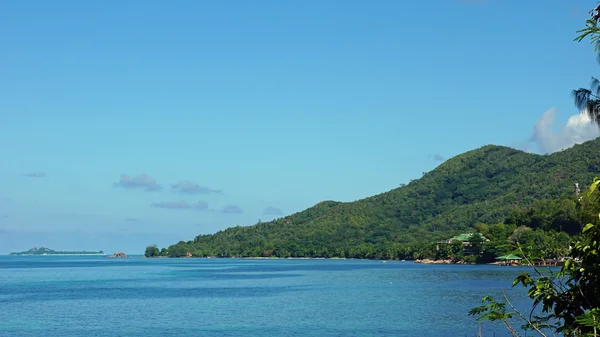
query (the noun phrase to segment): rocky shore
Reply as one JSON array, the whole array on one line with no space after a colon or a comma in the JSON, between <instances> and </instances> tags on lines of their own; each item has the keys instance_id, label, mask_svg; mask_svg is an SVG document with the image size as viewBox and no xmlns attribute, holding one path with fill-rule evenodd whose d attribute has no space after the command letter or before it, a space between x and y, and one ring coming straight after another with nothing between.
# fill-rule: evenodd
<instances>
[{"instance_id":1,"label":"rocky shore","mask_svg":"<svg viewBox=\"0 0 600 337\"><path fill-rule=\"evenodd\" d=\"M117 252L119 253L115 253L111 256L107 256L110 258L126 258L128 257L125 253L121 252Z\"/></svg>"},{"instance_id":2,"label":"rocky shore","mask_svg":"<svg viewBox=\"0 0 600 337\"><path fill-rule=\"evenodd\" d=\"M474 264L472 263L468 263L460 260L444 259L437 260L429 259L417 259L413 262L417 263L426 264Z\"/></svg>"}]
</instances>

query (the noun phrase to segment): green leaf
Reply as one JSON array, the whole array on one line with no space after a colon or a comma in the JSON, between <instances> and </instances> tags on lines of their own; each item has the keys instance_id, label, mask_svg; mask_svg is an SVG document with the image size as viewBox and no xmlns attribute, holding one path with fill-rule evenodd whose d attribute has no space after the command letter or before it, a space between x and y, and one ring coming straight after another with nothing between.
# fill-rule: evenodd
<instances>
[{"instance_id":1,"label":"green leaf","mask_svg":"<svg viewBox=\"0 0 600 337\"><path fill-rule=\"evenodd\" d=\"M600 183L600 179L596 178L594 178L594 182L591 185L588 190L587 195L590 196L595 192L598 187L598 186Z\"/></svg>"}]
</instances>

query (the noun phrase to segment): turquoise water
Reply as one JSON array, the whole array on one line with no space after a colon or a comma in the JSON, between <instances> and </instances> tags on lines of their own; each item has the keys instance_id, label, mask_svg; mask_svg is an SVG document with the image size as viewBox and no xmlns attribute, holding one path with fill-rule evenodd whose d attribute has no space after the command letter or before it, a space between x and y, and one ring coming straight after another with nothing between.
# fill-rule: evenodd
<instances>
[{"instance_id":1,"label":"turquoise water","mask_svg":"<svg viewBox=\"0 0 600 337\"><path fill-rule=\"evenodd\" d=\"M527 269L493 266L421 265L410 262L345 260L215 259L146 259L139 257L124 259L111 259L100 257L7 257L0 257L0 336L302 336L475 336L478 324L466 314L486 294L497 294L500 287L508 288L508 293L515 298L523 297L523 289L510 289L511 282L518 273ZM508 336L507 332L499 325L485 325L486 336Z\"/></svg>"}]
</instances>

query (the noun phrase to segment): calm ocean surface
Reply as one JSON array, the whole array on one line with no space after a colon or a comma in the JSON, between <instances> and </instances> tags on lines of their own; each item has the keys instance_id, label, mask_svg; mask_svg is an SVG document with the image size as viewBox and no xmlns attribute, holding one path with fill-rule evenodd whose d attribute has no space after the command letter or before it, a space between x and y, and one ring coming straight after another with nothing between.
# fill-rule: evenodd
<instances>
[{"instance_id":1,"label":"calm ocean surface","mask_svg":"<svg viewBox=\"0 0 600 337\"><path fill-rule=\"evenodd\" d=\"M500 287L504 287L513 298L523 298L526 289L510 288L512 280L525 268L489 266L439 265L421 265L410 262L345 260L166 259L83 257L19 257L1 256L0 261L0 336L122 336L126 337L145 336L412 336L429 337L452 336L475 336L478 328L474 318L467 315L470 308L479 304L482 296L492 294L498 296ZM498 325L488 324L484 326L485 336L508 336L507 331Z\"/></svg>"}]
</instances>

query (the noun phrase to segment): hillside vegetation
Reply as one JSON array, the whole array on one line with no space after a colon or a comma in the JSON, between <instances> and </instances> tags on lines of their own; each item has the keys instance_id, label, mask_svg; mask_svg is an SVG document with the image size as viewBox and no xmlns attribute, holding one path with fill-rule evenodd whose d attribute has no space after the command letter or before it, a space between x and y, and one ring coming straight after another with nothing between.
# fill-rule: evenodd
<instances>
[{"instance_id":1,"label":"hillside vegetation","mask_svg":"<svg viewBox=\"0 0 600 337\"><path fill-rule=\"evenodd\" d=\"M415 258L431 254L431 243L474 228L486 228L486 236L491 237L489 224L507 226L497 230L503 233L504 239L520 226L547 231L578 233L581 214L577 212L573 185L578 182L584 191L600 170L600 138L550 155L536 155L502 146L487 145L451 158L434 169L408 184L384 193L353 202L324 201L303 211L281 218L251 226L236 226L208 235L199 235L193 241L180 242L160 251L155 246L149 255L185 256L189 252L196 256L265 256L389 258Z\"/></svg>"}]
</instances>

